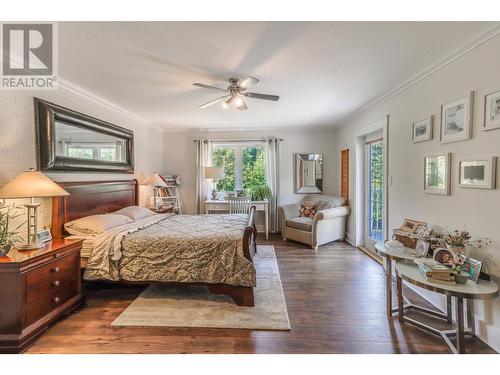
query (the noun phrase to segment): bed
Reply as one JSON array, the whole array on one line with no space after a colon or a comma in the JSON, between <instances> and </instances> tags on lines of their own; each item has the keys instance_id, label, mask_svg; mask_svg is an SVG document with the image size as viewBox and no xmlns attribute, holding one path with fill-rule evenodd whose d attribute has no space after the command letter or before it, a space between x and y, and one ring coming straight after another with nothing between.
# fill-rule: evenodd
<instances>
[{"instance_id":1,"label":"bed","mask_svg":"<svg viewBox=\"0 0 500 375\"><path fill-rule=\"evenodd\" d=\"M192 284L206 286L211 293L228 295L240 306L254 306L255 269L252 258L256 248L256 231L253 219L255 208L251 207L249 215L183 215L163 214L107 231L96 237L91 255L81 263L85 265L84 276L85 280L97 280L110 282L150 284L155 283L175 285ZM52 217L52 234L55 239L68 237L64 224L87 216L114 212L120 209L138 204L138 186L136 180L119 181L67 182L58 183L71 195L62 197L53 198ZM115 244L114 251L108 252L111 244Z\"/></svg>"}]
</instances>

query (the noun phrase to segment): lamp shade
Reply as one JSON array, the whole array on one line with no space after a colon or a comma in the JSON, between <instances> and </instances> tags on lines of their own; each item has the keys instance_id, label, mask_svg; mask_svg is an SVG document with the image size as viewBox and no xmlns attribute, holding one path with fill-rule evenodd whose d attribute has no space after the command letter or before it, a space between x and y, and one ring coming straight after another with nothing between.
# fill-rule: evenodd
<instances>
[{"instance_id":1,"label":"lamp shade","mask_svg":"<svg viewBox=\"0 0 500 375\"><path fill-rule=\"evenodd\" d=\"M156 173L154 173L145 180L142 184L143 185L154 186L159 187L163 187L167 186L167 185L161 177Z\"/></svg>"},{"instance_id":2,"label":"lamp shade","mask_svg":"<svg viewBox=\"0 0 500 375\"><path fill-rule=\"evenodd\" d=\"M211 166L209 167L205 167L205 178L208 179L223 178L225 174L224 173L224 168L222 167L215 167Z\"/></svg>"},{"instance_id":3,"label":"lamp shade","mask_svg":"<svg viewBox=\"0 0 500 375\"><path fill-rule=\"evenodd\" d=\"M45 197L65 196L70 194L42 173L31 169L28 171L23 172L0 189L0 198L4 199Z\"/></svg>"}]
</instances>

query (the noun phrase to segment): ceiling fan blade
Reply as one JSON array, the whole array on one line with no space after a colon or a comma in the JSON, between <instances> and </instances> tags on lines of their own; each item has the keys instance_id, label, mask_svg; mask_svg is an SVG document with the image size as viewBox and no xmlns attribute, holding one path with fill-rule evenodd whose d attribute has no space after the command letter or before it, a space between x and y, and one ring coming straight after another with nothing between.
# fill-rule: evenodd
<instances>
[{"instance_id":1,"label":"ceiling fan blade","mask_svg":"<svg viewBox=\"0 0 500 375\"><path fill-rule=\"evenodd\" d=\"M249 87L254 85L258 83L259 81L257 78L249 76L240 83L239 86L241 88L244 90L248 89Z\"/></svg>"},{"instance_id":2,"label":"ceiling fan blade","mask_svg":"<svg viewBox=\"0 0 500 375\"><path fill-rule=\"evenodd\" d=\"M227 95L220 97L216 99L210 101L202 105L200 105L201 110L202 109L206 108L223 101L230 97L230 95Z\"/></svg>"},{"instance_id":3,"label":"ceiling fan blade","mask_svg":"<svg viewBox=\"0 0 500 375\"><path fill-rule=\"evenodd\" d=\"M263 94L257 93L249 92L240 93L247 97L259 99L261 99L273 101L278 101L280 96Z\"/></svg>"},{"instance_id":4,"label":"ceiling fan blade","mask_svg":"<svg viewBox=\"0 0 500 375\"><path fill-rule=\"evenodd\" d=\"M227 92L227 90L218 87L210 86L205 84L199 83L193 83L193 85L203 88L214 90L222 92Z\"/></svg>"}]
</instances>

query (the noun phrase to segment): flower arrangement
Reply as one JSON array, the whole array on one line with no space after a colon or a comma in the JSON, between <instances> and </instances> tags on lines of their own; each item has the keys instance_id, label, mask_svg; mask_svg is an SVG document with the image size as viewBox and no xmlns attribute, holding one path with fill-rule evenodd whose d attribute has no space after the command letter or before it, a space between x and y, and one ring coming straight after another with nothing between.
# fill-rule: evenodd
<instances>
[{"instance_id":1,"label":"flower arrangement","mask_svg":"<svg viewBox=\"0 0 500 375\"><path fill-rule=\"evenodd\" d=\"M446 234L444 238L446 242L449 246L453 248L457 247L462 248L466 246L471 237L468 231L464 230L460 231L459 230L455 230L452 232L448 232L448 234Z\"/></svg>"},{"instance_id":2,"label":"flower arrangement","mask_svg":"<svg viewBox=\"0 0 500 375\"><path fill-rule=\"evenodd\" d=\"M24 224L24 222L14 229L10 231L9 227L11 222L23 213L19 212L22 208L17 206L9 207L4 201L0 201L0 251L5 247L10 247L13 243L20 238L17 236L19 228Z\"/></svg>"}]
</instances>

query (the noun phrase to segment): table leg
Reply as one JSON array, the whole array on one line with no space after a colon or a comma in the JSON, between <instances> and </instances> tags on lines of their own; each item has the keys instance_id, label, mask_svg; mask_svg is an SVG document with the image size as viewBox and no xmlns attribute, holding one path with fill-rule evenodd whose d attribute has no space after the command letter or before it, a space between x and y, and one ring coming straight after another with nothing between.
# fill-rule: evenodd
<instances>
[{"instance_id":1,"label":"table leg","mask_svg":"<svg viewBox=\"0 0 500 375\"><path fill-rule=\"evenodd\" d=\"M266 240L270 239L269 238L269 214L268 205L265 205L265 210L264 208L265 214L265 230Z\"/></svg>"},{"instance_id":2,"label":"table leg","mask_svg":"<svg viewBox=\"0 0 500 375\"><path fill-rule=\"evenodd\" d=\"M392 315L392 261L390 258L386 257L387 258L384 258L385 263L386 283L386 305L387 315L391 317Z\"/></svg>"},{"instance_id":3,"label":"table leg","mask_svg":"<svg viewBox=\"0 0 500 375\"><path fill-rule=\"evenodd\" d=\"M446 298L446 314L447 322L450 323L452 322L452 297L449 295L447 295Z\"/></svg>"},{"instance_id":4,"label":"table leg","mask_svg":"<svg viewBox=\"0 0 500 375\"><path fill-rule=\"evenodd\" d=\"M461 354L465 353L464 330L464 314L463 297L456 297L457 303L456 302L457 318L456 338L456 342L457 354Z\"/></svg>"},{"instance_id":5,"label":"table leg","mask_svg":"<svg viewBox=\"0 0 500 375\"><path fill-rule=\"evenodd\" d=\"M474 307L474 301L471 299L467 299L467 323L468 327L471 331L471 335L474 337L476 335L475 328Z\"/></svg>"},{"instance_id":6,"label":"table leg","mask_svg":"<svg viewBox=\"0 0 500 375\"><path fill-rule=\"evenodd\" d=\"M402 281L401 276L400 278L398 274L397 277L397 290L398 310L398 314L399 322L403 323L404 321L404 315L403 298Z\"/></svg>"}]
</instances>

